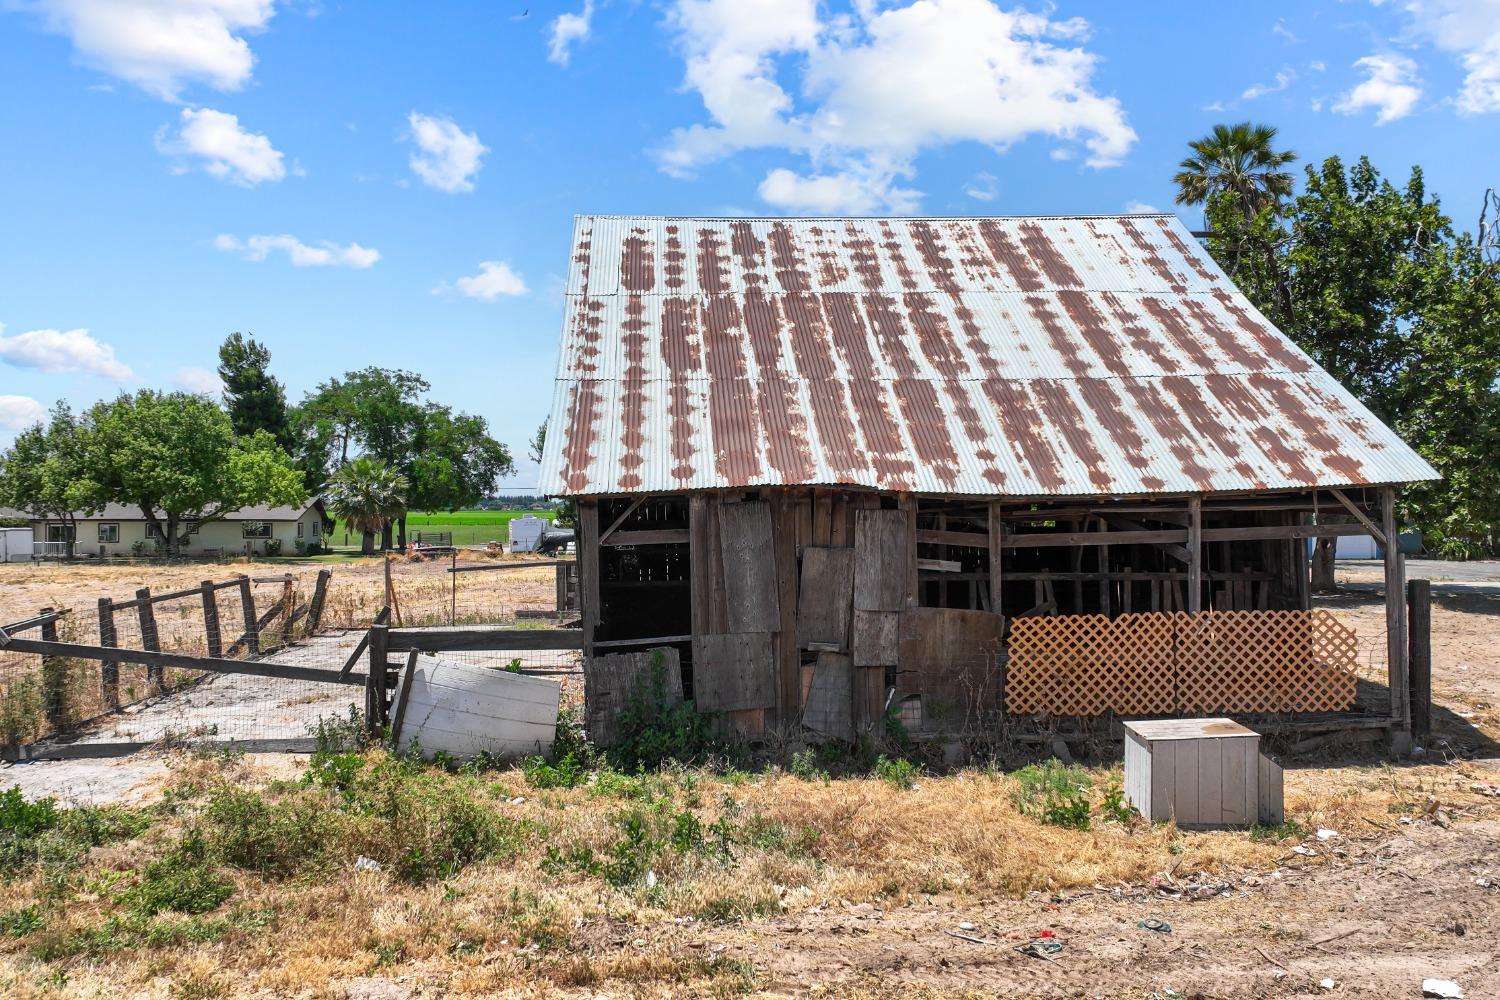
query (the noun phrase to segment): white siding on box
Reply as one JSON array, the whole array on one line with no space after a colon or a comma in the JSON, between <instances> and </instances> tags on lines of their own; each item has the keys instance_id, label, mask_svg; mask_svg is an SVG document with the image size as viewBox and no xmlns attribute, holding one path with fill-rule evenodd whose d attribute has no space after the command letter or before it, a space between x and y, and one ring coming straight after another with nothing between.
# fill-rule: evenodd
<instances>
[{"instance_id":1,"label":"white siding on box","mask_svg":"<svg viewBox=\"0 0 1500 1000\"><path fill-rule=\"evenodd\" d=\"M1173 820L1183 828L1213 828L1250 825L1261 812L1260 795L1259 735L1227 719L1192 719L1126 723L1125 785L1127 800L1152 822Z\"/></svg>"}]
</instances>

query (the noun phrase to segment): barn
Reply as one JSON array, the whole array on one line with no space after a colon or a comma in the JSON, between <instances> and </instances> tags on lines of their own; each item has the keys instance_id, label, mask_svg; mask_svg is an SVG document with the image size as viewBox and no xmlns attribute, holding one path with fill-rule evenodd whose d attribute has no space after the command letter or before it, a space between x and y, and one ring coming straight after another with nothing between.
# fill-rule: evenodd
<instances>
[{"instance_id":1,"label":"barn","mask_svg":"<svg viewBox=\"0 0 1500 1000\"><path fill-rule=\"evenodd\" d=\"M918 736L1042 729L1066 721L1227 713L1243 719L1383 731L1397 750L1411 740L1402 554L1386 545L1386 676L1373 685L1355 676L1352 634L1310 603L1307 538L1396 535L1400 485L1437 477L1427 464L1252 306L1174 216L763 219L584 216L576 218L561 352L541 474L544 493L576 500L589 728L607 743L613 717L647 662L668 667L667 688L750 740L775 730L846 740L893 718Z\"/></svg>"}]
</instances>

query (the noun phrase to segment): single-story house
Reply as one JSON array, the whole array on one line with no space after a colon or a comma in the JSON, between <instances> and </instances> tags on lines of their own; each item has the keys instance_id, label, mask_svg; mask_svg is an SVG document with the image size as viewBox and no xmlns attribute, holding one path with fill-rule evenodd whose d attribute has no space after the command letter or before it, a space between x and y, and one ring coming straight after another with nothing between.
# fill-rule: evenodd
<instances>
[{"instance_id":1,"label":"single-story house","mask_svg":"<svg viewBox=\"0 0 1500 1000\"><path fill-rule=\"evenodd\" d=\"M325 512L320 498L299 506L252 506L227 515L222 519L191 527L181 551L183 555L241 555L264 554L269 541L280 542L280 553L290 555L298 552L298 544L321 543L325 532ZM61 555L70 530L76 530L74 551L77 556L124 556L154 553L160 539L137 505L110 503L99 513L78 514L74 524L48 519L32 519L33 541L50 544L36 547L48 555Z\"/></svg>"},{"instance_id":2,"label":"single-story house","mask_svg":"<svg viewBox=\"0 0 1500 1000\"><path fill-rule=\"evenodd\" d=\"M1411 743L1404 566L1398 547L1385 547L1388 685L1356 687L1354 634L1311 603L1306 538L1397 534L1399 486L1437 478L1437 472L1254 307L1174 215L1106 217L764 219L580 216L576 221L555 393L541 468L541 492L576 501L588 726L601 743L640 671L666 667L666 690L749 736L794 726L848 741L897 712L909 731L945 732L1108 716L1233 715L1387 729L1393 749Z\"/></svg>"}]
</instances>

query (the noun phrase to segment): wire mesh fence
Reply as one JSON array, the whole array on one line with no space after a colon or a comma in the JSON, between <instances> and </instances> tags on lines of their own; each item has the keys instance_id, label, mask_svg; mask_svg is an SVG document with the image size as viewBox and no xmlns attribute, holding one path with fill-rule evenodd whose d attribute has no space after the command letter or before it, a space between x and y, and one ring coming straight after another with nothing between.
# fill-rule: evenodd
<instances>
[{"instance_id":1,"label":"wire mesh fence","mask_svg":"<svg viewBox=\"0 0 1500 1000\"><path fill-rule=\"evenodd\" d=\"M91 744L213 741L247 743L305 740L323 721L346 720L365 705L359 685L339 682L339 674L382 607L392 607L391 625L414 626L481 624L505 628L543 628L558 625L556 569L551 563L502 573L449 573L450 561L397 559L378 570L325 576L320 600L317 573L238 577L187 588L77 602L45 638L82 645L252 661L297 669L298 678L220 672L175 665L145 665L92 658L38 655L0 647L0 743L13 747L59 736L82 750ZM493 669L509 669L558 677L567 691L581 675L578 654L571 650L445 651L443 657ZM368 669L367 656L353 667L357 673Z\"/></svg>"}]
</instances>

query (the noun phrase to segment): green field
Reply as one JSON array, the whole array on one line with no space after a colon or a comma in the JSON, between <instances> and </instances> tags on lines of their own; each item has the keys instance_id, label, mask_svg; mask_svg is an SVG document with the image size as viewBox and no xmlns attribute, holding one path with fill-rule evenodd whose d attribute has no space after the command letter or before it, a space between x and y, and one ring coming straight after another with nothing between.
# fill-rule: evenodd
<instances>
[{"instance_id":1,"label":"green field","mask_svg":"<svg viewBox=\"0 0 1500 1000\"><path fill-rule=\"evenodd\" d=\"M409 536L414 536L416 532L451 532L454 545L478 545L493 541L505 542L508 538L508 524L510 520L530 513L551 520L555 517L554 512L493 511L471 510L452 513L439 512L434 514L409 513L407 517L407 528Z\"/></svg>"}]
</instances>

